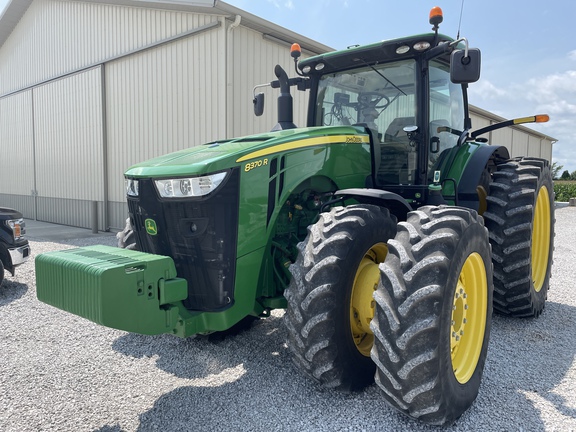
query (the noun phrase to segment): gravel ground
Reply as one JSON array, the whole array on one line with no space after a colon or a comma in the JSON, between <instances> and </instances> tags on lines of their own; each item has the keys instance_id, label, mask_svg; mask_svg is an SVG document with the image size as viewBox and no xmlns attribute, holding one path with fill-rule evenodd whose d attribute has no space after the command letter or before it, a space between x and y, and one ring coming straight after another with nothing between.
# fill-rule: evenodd
<instances>
[{"instance_id":1,"label":"gravel ground","mask_svg":"<svg viewBox=\"0 0 576 432\"><path fill-rule=\"evenodd\" d=\"M215 431L363 431L439 430L410 420L386 406L375 384L361 393L347 394L322 389L301 376L292 366L284 343L285 335L281 320L283 312L274 312L271 318L255 323L251 329L218 341L202 337L183 340L172 336L147 337L105 328L38 302L36 298L33 259L18 269L16 277L8 277L0 290L0 431L182 431L186 430ZM488 359L479 396L475 403L449 431L576 431L576 284L572 267L576 262L576 207L557 208L555 263L548 302L544 312L539 319L514 319L494 316ZM87 239L72 239L60 244L32 237L33 256L48 251L100 243L114 245L115 237L102 235Z\"/></svg>"}]
</instances>

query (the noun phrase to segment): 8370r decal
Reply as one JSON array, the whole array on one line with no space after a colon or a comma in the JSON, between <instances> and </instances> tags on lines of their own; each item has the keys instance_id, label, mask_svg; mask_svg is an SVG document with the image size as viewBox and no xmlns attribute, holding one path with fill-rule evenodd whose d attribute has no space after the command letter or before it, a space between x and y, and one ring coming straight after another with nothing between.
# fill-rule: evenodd
<instances>
[{"instance_id":1,"label":"8370r decal","mask_svg":"<svg viewBox=\"0 0 576 432\"><path fill-rule=\"evenodd\" d=\"M261 159L256 161L250 162L245 164L244 171L248 172L256 168L264 166L267 166L268 162L267 158L263 159Z\"/></svg>"}]
</instances>

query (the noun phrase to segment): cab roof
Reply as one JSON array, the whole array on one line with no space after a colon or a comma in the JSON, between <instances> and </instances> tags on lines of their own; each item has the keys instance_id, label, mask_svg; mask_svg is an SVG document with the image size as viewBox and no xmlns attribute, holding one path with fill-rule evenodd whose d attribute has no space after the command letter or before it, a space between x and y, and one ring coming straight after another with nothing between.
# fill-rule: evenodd
<instances>
[{"instance_id":1,"label":"cab roof","mask_svg":"<svg viewBox=\"0 0 576 432\"><path fill-rule=\"evenodd\" d=\"M323 74L355 67L363 63L372 64L387 61L392 61L407 58L411 58L434 47L439 42L451 42L455 39L445 35L430 33L382 41L362 46L353 46L346 49L327 53L301 60L298 66L301 71L307 66L310 66L310 74L314 74L316 70L316 66L320 64L324 64L323 68L317 72ZM418 51L414 49L414 45L420 42L426 42L430 44L430 48L422 51ZM406 52L398 54L397 49L404 46L408 48Z\"/></svg>"}]
</instances>

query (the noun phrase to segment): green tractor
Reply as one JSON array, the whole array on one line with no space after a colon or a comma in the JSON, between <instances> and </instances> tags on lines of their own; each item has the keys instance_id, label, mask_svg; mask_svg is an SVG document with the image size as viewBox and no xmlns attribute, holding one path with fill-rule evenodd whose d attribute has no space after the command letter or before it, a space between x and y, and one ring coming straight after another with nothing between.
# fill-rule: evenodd
<instances>
[{"instance_id":1,"label":"green tractor","mask_svg":"<svg viewBox=\"0 0 576 432\"><path fill-rule=\"evenodd\" d=\"M437 32L442 12L435 8L430 16L434 32L328 53L299 61L298 46L292 47L298 77L290 78L279 65L274 71L278 79L269 84L280 89L277 126L269 133L212 142L140 163L125 172L130 223L120 236L120 248L96 246L42 254L36 258L37 293L39 300L109 327L150 335L169 333L182 337L225 331L246 320L268 316L273 309L284 308L289 349L298 368L326 387L354 391L376 382L389 404L408 416L434 425L452 424L476 399L486 359L492 311L519 317L536 317L542 312L548 291L553 249L554 207L551 171L547 160L526 157L511 159L506 147L489 145L479 136L506 125L548 120L546 115L508 121L471 132L466 86L480 77L480 51L468 47L466 39L454 40ZM293 123L290 87L309 92L307 127L297 128ZM263 112L263 94L254 99L256 113Z\"/></svg>"}]
</instances>

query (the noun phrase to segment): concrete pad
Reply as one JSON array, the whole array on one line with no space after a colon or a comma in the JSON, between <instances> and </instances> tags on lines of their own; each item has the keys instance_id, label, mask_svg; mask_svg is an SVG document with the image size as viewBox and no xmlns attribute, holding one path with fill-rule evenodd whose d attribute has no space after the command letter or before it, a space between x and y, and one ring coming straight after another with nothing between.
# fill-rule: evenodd
<instances>
[{"instance_id":1,"label":"concrete pad","mask_svg":"<svg viewBox=\"0 0 576 432\"><path fill-rule=\"evenodd\" d=\"M91 238L115 236L116 232L100 232L97 234L93 234L91 229L75 227L50 223L29 219L25 219L26 227L26 238L36 241L41 240L57 242L73 239L86 238Z\"/></svg>"}]
</instances>

